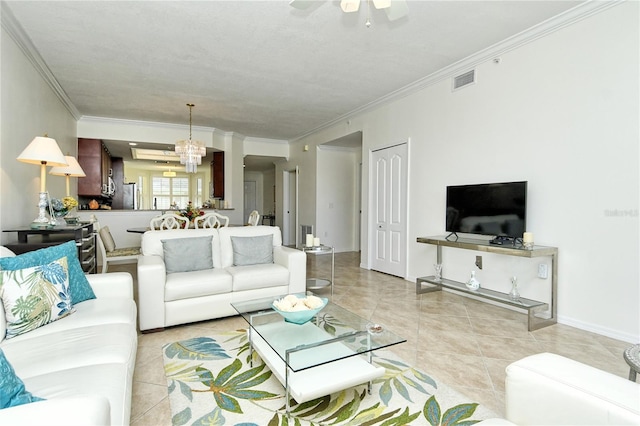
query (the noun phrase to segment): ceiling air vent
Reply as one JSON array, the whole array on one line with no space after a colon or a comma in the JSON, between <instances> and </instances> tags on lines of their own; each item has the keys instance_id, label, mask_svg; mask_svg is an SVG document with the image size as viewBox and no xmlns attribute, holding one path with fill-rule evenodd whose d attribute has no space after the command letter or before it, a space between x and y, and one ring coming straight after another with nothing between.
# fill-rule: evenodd
<instances>
[{"instance_id":1,"label":"ceiling air vent","mask_svg":"<svg viewBox=\"0 0 640 426\"><path fill-rule=\"evenodd\" d=\"M475 70L472 70L453 78L453 91L455 91L471 84L475 83Z\"/></svg>"}]
</instances>

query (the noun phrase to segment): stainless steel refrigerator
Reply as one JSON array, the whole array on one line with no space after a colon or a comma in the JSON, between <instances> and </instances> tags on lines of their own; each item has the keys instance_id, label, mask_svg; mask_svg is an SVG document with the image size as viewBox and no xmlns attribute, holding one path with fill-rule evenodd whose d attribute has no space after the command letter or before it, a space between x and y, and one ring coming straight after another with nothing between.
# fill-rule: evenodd
<instances>
[{"instance_id":1,"label":"stainless steel refrigerator","mask_svg":"<svg viewBox=\"0 0 640 426\"><path fill-rule=\"evenodd\" d=\"M123 185L122 201L123 203L122 209L138 209L138 198L137 183L127 183Z\"/></svg>"}]
</instances>

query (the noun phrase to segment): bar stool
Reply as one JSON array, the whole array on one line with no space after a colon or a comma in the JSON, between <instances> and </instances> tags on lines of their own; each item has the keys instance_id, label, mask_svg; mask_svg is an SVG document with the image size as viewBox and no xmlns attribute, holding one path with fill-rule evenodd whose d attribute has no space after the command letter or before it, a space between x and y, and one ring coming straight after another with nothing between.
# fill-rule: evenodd
<instances>
[{"instance_id":1,"label":"bar stool","mask_svg":"<svg viewBox=\"0 0 640 426\"><path fill-rule=\"evenodd\" d=\"M623 355L625 360L630 367L629 380L636 382L636 375L640 370L640 343L630 347L625 350Z\"/></svg>"}]
</instances>

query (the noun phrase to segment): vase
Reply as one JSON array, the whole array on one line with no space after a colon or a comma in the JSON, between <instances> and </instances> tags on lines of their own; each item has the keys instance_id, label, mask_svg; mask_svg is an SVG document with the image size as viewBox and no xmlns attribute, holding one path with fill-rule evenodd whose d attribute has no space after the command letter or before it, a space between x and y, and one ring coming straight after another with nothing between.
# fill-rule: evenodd
<instances>
[{"instance_id":1,"label":"vase","mask_svg":"<svg viewBox=\"0 0 640 426\"><path fill-rule=\"evenodd\" d=\"M517 278L518 277L514 276L511 279L512 287L510 292L509 293L509 298L512 300L516 301L520 299L520 295L518 289Z\"/></svg>"},{"instance_id":2,"label":"vase","mask_svg":"<svg viewBox=\"0 0 640 426\"><path fill-rule=\"evenodd\" d=\"M53 211L53 218L55 222L55 226L67 225L66 224L66 220L65 222L64 217L68 214L68 210L64 209L66 210Z\"/></svg>"},{"instance_id":3,"label":"vase","mask_svg":"<svg viewBox=\"0 0 640 426\"><path fill-rule=\"evenodd\" d=\"M475 275L475 271L472 271L471 274L470 278L467 282L466 285L469 290L476 291L480 288L480 282L476 279Z\"/></svg>"}]
</instances>

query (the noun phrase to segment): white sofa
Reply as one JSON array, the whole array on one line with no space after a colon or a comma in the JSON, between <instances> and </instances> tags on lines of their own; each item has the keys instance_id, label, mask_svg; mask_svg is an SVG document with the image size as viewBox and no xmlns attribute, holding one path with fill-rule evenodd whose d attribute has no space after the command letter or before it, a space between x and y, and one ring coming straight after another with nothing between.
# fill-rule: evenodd
<instances>
[{"instance_id":1,"label":"white sofa","mask_svg":"<svg viewBox=\"0 0 640 426\"><path fill-rule=\"evenodd\" d=\"M16 337L5 339L6 323L4 309L0 302L0 347L16 373L30 393L45 400L0 410L0 425L128 425L130 420L133 374L137 350L136 307L133 297L133 283L131 275L125 272L86 276L97 298L74 304L75 313ZM0 257L13 255L5 248L0 246Z\"/></svg>"},{"instance_id":2,"label":"white sofa","mask_svg":"<svg viewBox=\"0 0 640 426\"><path fill-rule=\"evenodd\" d=\"M489 419L479 424L486 425L640 425L640 384L598 369L558 355L549 353L542 353L524 358L509 365L506 370L505 419Z\"/></svg>"},{"instance_id":3,"label":"white sofa","mask_svg":"<svg viewBox=\"0 0 640 426\"><path fill-rule=\"evenodd\" d=\"M265 226L247 226L243 227L225 227L214 229L199 229L148 231L143 235L141 247L142 254L138 260L138 294L139 326L141 331L151 331L170 326L229 316L237 314L231 305L232 302L302 292L306 291L306 253L283 245L279 227ZM211 253L201 253L212 256L213 268L183 272L167 273L163 241L211 236ZM234 254L232 238L272 236L273 263L234 266Z\"/></svg>"}]
</instances>

